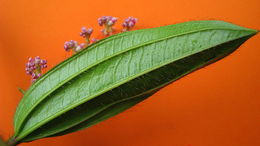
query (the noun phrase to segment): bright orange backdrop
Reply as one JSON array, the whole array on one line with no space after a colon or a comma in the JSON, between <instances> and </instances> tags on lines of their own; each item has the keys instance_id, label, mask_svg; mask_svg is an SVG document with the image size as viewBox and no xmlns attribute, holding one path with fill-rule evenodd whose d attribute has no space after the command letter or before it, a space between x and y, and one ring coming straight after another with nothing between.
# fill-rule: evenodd
<instances>
[{"instance_id":1,"label":"bright orange backdrop","mask_svg":"<svg viewBox=\"0 0 260 146\"><path fill-rule=\"evenodd\" d=\"M260 53L260 35L258 34L249 40L230 56L214 64L199 70L168 86L147 100L127 111L102 123L82 131L64 136L39 140L20 146L78 146L82 145L93 146L260 146L260 63L259 59ZM97 24L97 18L103 15L111 15L120 18L116 27L120 29L120 23L128 16L133 16L139 18L136 29L155 27L164 25L193 20L215 19L228 21L243 26L260 30L260 0L161 0L157 1L147 0L131 0L127 1L117 0L112 1L98 0L94 1L86 0L7 0L0 0L0 86L0 134L6 139L13 134L12 121L16 106L22 97L17 88L21 87L25 89L30 85L29 77L25 74L24 70L28 57L39 55L49 61L49 69L69 56L63 49L64 41L72 39L84 41L78 36L81 26L94 27L95 31L94 36L100 37L100 28Z\"/></svg>"}]
</instances>

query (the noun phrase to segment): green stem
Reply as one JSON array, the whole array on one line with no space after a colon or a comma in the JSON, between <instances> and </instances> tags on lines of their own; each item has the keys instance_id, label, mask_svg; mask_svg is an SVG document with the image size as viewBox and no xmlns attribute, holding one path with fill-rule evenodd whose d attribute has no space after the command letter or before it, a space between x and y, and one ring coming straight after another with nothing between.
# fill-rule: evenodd
<instances>
[{"instance_id":1,"label":"green stem","mask_svg":"<svg viewBox=\"0 0 260 146\"><path fill-rule=\"evenodd\" d=\"M15 146L19 144L14 137L11 137L7 142L7 146Z\"/></svg>"},{"instance_id":2,"label":"green stem","mask_svg":"<svg viewBox=\"0 0 260 146\"><path fill-rule=\"evenodd\" d=\"M86 45L88 46L90 43L89 37L86 37Z\"/></svg>"}]
</instances>

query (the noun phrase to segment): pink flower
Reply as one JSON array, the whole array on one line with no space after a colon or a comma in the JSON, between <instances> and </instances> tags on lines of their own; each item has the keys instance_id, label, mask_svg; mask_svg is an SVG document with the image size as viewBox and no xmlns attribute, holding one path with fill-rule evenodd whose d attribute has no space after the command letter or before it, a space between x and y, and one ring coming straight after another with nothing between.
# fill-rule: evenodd
<instances>
[{"instance_id":1,"label":"pink flower","mask_svg":"<svg viewBox=\"0 0 260 146\"><path fill-rule=\"evenodd\" d=\"M42 69L47 68L47 61L43 59L42 59L38 56L34 57L36 58L31 58L31 56L28 60L28 63L26 65L26 74L31 75L32 79L32 82L35 82L41 75L41 73Z\"/></svg>"},{"instance_id":2,"label":"pink flower","mask_svg":"<svg viewBox=\"0 0 260 146\"><path fill-rule=\"evenodd\" d=\"M72 40L70 41L65 42L64 47L65 51L69 51L72 50L74 54L82 50L86 47L86 44L84 43L80 43L82 44L78 45L77 41Z\"/></svg>"},{"instance_id":3,"label":"pink flower","mask_svg":"<svg viewBox=\"0 0 260 146\"><path fill-rule=\"evenodd\" d=\"M87 29L86 27L82 27L81 31L82 30L80 33L80 37L81 36L84 38L90 37L91 33L92 35L93 29L94 28L89 28Z\"/></svg>"},{"instance_id":4,"label":"pink flower","mask_svg":"<svg viewBox=\"0 0 260 146\"><path fill-rule=\"evenodd\" d=\"M82 27L80 34L80 36L81 36L86 39L87 46L90 42L90 40L89 39L93 31L93 28L89 28L87 29L86 27Z\"/></svg>"},{"instance_id":5,"label":"pink flower","mask_svg":"<svg viewBox=\"0 0 260 146\"><path fill-rule=\"evenodd\" d=\"M82 43L76 47L75 50L77 52L78 52L84 49L85 45L85 43Z\"/></svg>"},{"instance_id":6,"label":"pink flower","mask_svg":"<svg viewBox=\"0 0 260 146\"><path fill-rule=\"evenodd\" d=\"M125 20L122 25L123 27L123 31L128 31L132 29L135 25L138 19L133 17L129 17L126 19Z\"/></svg>"},{"instance_id":7,"label":"pink flower","mask_svg":"<svg viewBox=\"0 0 260 146\"><path fill-rule=\"evenodd\" d=\"M105 35L112 35L113 29L113 27L112 26L116 23L118 19L116 17L108 16L103 16L99 18L98 19L98 23L100 26L104 26L104 29L100 31Z\"/></svg>"},{"instance_id":8,"label":"pink flower","mask_svg":"<svg viewBox=\"0 0 260 146\"><path fill-rule=\"evenodd\" d=\"M70 41L66 41L64 44L64 47L65 51L69 51L77 46L77 41L71 40Z\"/></svg>"},{"instance_id":9,"label":"pink flower","mask_svg":"<svg viewBox=\"0 0 260 146\"><path fill-rule=\"evenodd\" d=\"M100 41L98 39L94 38L92 38L92 43L97 43L95 42Z\"/></svg>"}]
</instances>

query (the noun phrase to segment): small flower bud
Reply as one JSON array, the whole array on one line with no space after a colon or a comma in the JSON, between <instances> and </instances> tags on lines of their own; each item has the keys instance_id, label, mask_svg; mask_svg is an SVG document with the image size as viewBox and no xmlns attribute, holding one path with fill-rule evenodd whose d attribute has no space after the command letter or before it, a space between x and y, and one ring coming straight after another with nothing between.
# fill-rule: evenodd
<instances>
[{"instance_id":1,"label":"small flower bud","mask_svg":"<svg viewBox=\"0 0 260 146\"><path fill-rule=\"evenodd\" d=\"M82 50L85 46L85 43L82 43L79 45Z\"/></svg>"},{"instance_id":2,"label":"small flower bud","mask_svg":"<svg viewBox=\"0 0 260 146\"><path fill-rule=\"evenodd\" d=\"M90 37L91 33L92 35L93 29L93 28L86 29L86 27L82 27L81 31L82 30L80 33L80 36L84 37L82 38Z\"/></svg>"},{"instance_id":3,"label":"small flower bud","mask_svg":"<svg viewBox=\"0 0 260 146\"><path fill-rule=\"evenodd\" d=\"M31 58L31 56L28 60L28 63L26 63L26 70L25 68L26 74L31 75L32 79L31 81L34 82L41 76L41 73L42 69L47 67L47 61L43 59L42 59L38 56L34 57L36 58Z\"/></svg>"},{"instance_id":4,"label":"small flower bud","mask_svg":"<svg viewBox=\"0 0 260 146\"><path fill-rule=\"evenodd\" d=\"M98 39L94 38L92 38L92 43L97 43L95 42L100 41Z\"/></svg>"},{"instance_id":5,"label":"small flower bud","mask_svg":"<svg viewBox=\"0 0 260 146\"><path fill-rule=\"evenodd\" d=\"M121 31L128 31L132 29L135 25L138 19L133 17L129 17L126 19L125 20L122 25L123 26L123 30Z\"/></svg>"},{"instance_id":6,"label":"small flower bud","mask_svg":"<svg viewBox=\"0 0 260 146\"><path fill-rule=\"evenodd\" d=\"M85 45L85 43L82 43L76 47L75 51L78 52L84 49Z\"/></svg>"},{"instance_id":7,"label":"small flower bud","mask_svg":"<svg viewBox=\"0 0 260 146\"><path fill-rule=\"evenodd\" d=\"M39 56L36 56L34 60L34 62L35 64L39 64L41 60Z\"/></svg>"},{"instance_id":8,"label":"small flower bud","mask_svg":"<svg viewBox=\"0 0 260 146\"><path fill-rule=\"evenodd\" d=\"M87 29L86 27L82 27L80 34L80 36L81 36L86 39L86 43L87 45L91 42L90 41L89 39L93 31L93 28L89 28Z\"/></svg>"},{"instance_id":9,"label":"small flower bud","mask_svg":"<svg viewBox=\"0 0 260 146\"><path fill-rule=\"evenodd\" d=\"M69 51L76 48L77 46L77 41L71 40L70 41L66 41L64 44L64 47L65 51Z\"/></svg>"},{"instance_id":10,"label":"small flower bud","mask_svg":"<svg viewBox=\"0 0 260 146\"><path fill-rule=\"evenodd\" d=\"M98 19L98 23L101 27L102 26L104 25L104 29L100 31L105 35L112 35L113 30L112 26L116 23L118 19L116 17L108 16L103 16L99 18Z\"/></svg>"}]
</instances>

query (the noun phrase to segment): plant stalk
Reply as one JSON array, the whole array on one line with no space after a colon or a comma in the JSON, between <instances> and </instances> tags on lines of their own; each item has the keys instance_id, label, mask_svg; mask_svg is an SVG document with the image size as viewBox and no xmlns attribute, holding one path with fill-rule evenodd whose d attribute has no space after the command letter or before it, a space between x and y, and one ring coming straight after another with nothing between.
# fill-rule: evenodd
<instances>
[{"instance_id":1,"label":"plant stalk","mask_svg":"<svg viewBox=\"0 0 260 146\"><path fill-rule=\"evenodd\" d=\"M7 146L14 146L18 145L18 141L15 141L17 140L13 137L11 137L7 142Z\"/></svg>"}]
</instances>

